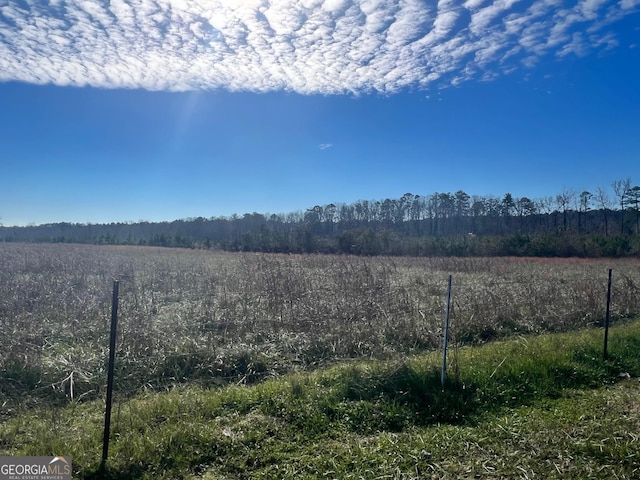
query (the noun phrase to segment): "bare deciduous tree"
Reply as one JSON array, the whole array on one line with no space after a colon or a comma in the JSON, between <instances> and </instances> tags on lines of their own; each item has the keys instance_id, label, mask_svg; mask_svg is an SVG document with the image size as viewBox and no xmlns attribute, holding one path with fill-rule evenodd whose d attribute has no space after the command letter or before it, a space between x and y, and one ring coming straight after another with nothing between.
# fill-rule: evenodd
<instances>
[{"instance_id":1,"label":"bare deciduous tree","mask_svg":"<svg viewBox=\"0 0 640 480\"><path fill-rule=\"evenodd\" d=\"M570 207L573 200L576 196L576 193L574 189L563 188L562 193L556 196L556 202L558 206L559 210L561 210L563 214L563 230L567 231L568 225L568 217L567 213Z\"/></svg>"},{"instance_id":2,"label":"bare deciduous tree","mask_svg":"<svg viewBox=\"0 0 640 480\"><path fill-rule=\"evenodd\" d=\"M604 188L598 187L596 191L595 198L597 204L599 208L602 212L603 216L605 231L605 236L608 236L608 214L612 204L611 198Z\"/></svg>"},{"instance_id":3,"label":"bare deciduous tree","mask_svg":"<svg viewBox=\"0 0 640 480\"><path fill-rule=\"evenodd\" d=\"M621 215L620 219L621 229L621 233L624 233L624 222L626 202L628 197L631 186L631 180L632 179L628 178L623 180L617 180L612 183L612 187L616 196L618 199L620 206Z\"/></svg>"}]
</instances>

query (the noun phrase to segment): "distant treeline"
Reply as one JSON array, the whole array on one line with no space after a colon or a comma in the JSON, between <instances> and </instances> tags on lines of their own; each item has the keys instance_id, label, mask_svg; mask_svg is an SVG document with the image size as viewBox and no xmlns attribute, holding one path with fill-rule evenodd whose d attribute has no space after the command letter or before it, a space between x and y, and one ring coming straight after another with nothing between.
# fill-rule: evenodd
<instances>
[{"instance_id":1,"label":"distant treeline","mask_svg":"<svg viewBox=\"0 0 640 480\"><path fill-rule=\"evenodd\" d=\"M640 256L640 188L628 179L612 183L612 194L600 188L595 193L566 189L556 196L532 200L526 197L517 198L508 193L502 197L469 195L463 191L422 196L407 193L400 198L377 201L360 201L350 204L329 204L291 213L267 215L256 213L216 218L195 218L155 223L143 221L137 222L102 224L61 223L22 227L0 227L0 242L60 242L202 248L216 248L225 250L288 253L338 253L362 255L465 256L585 256Z\"/></svg>"}]
</instances>

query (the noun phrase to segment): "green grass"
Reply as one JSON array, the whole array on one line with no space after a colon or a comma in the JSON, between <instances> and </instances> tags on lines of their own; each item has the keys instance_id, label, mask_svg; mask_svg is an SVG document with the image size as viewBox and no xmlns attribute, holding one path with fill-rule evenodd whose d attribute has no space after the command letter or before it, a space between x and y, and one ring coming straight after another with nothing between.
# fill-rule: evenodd
<instances>
[{"instance_id":1,"label":"green grass","mask_svg":"<svg viewBox=\"0 0 640 480\"><path fill-rule=\"evenodd\" d=\"M393 478L637 478L640 474L640 400L640 320L611 329L610 360L602 361L602 330L518 338L454 352L446 388L441 388L437 354L414 356L403 362L364 362L340 365L310 373L293 374L251 386L231 386L210 390L194 387L177 388L165 393L148 393L115 402L109 460L105 472L99 472L104 404L96 400L53 409L32 409L0 423L0 451L4 455L71 455L78 478L204 478L208 479Z\"/></svg>"}]
</instances>

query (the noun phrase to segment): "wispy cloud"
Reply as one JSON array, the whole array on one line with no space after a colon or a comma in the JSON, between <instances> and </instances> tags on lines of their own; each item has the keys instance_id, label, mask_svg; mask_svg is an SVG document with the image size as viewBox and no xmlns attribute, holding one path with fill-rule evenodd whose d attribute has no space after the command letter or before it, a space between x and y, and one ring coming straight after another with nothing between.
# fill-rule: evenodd
<instances>
[{"instance_id":1,"label":"wispy cloud","mask_svg":"<svg viewBox=\"0 0 640 480\"><path fill-rule=\"evenodd\" d=\"M434 84L455 84L473 79L492 79L501 74L536 65L541 58L581 55L617 46L613 24L625 16L638 13L640 0L582 0L571 2L555 0L441 0L437 1L403 0L107 0L7 0L0 7L0 81L16 80L35 83L113 88L142 88L154 90L185 90L216 89L262 91L286 90L302 93L353 93L373 91L389 93L405 88L425 88Z\"/></svg>"},{"instance_id":2,"label":"wispy cloud","mask_svg":"<svg viewBox=\"0 0 640 480\"><path fill-rule=\"evenodd\" d=\"M334 145L330 143L324 143L322 144L321 144L317 147L321 150L325 150L330 148Z\"/></svg>"}]
</instances>

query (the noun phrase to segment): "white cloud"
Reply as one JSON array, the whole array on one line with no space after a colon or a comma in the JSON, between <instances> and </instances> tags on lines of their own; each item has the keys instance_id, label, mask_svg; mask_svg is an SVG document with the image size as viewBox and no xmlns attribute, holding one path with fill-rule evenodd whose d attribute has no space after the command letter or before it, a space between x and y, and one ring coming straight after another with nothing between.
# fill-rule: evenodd
<instances>
[{"instance_id":1,"label":"white cloud","mask_svg":"<svg viewBox=\"0 0 640 480\"><path fill-rule=\"evenodd\" d=\"M585 39L581 33L573 33L571 42L563 46L561 50L556 54L560 57L563 57L569 54L573 54L579 56L585 56L587 47L586 48Z\"/></svg>"},{"instance_id":2,"label":"white cloud","mask_svg":"<svg viewBox=\"0 0 640 480\"><path fill-rule=\"evenodd\" d=\"M329 143L324 143L322 144L321 144L317 147L321 150L325 150L330 148L334 145Z\"/></svg>"},{"instance_id":3,"label":"white cloud","mask_svg":"<svg viewBox=\"0 0 640 480\"><path fill-rule=\"evenodd\" d=\"M538 0L531 2L517 0L218 0L60 0L45 2L32 0L6 0L0 8L0 81L18 80L27 82L111 88L143 88L155 90L184 90L217 89L261 91L285 90L303 93L394 92L404 88L423 88L463 82L471 79L488 80L523 67L532 68L546 56L559 58L571 54L580 55L617 47L614 23L622 17L639 12L640 0Z\"/></svg>"},{"instance_id":4,"label":"white cloud","mask_svg":"<svg viewBox=\"0 0 640 480\"><path fill-rule=\"evenodd\" d=\"M518 3L519 0L496 0L494 3L477 11L472 14L469 26L469 30L476 35L482 35L490 23L502 14L511 10L514 4Z\"/></svg>"},{"instance_id":5,"label":"white cloud","mask_svg":"<svg viewBox=\"0 0 640 480\"><path fill-rule=\"evenodd\" d=\"M626 10L629 9L633 9L639 6L640 6L640 0L623 0L619 3L621 3L621 8Z\"/></svg>"},{"instance_id":6,"label":"white cloud","mask_svg":"<svg viewBox=\"0 0 640 480\"><path fill-rule=\"evenodd\" d=\"M483 4L487 2L487 0L468 0L463 4L465 8L470 9L476 9L479 7Z\"/></svg>"}]
</instances>

